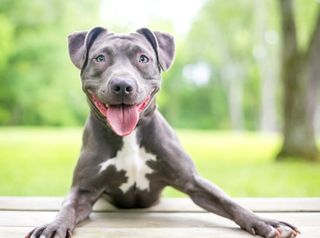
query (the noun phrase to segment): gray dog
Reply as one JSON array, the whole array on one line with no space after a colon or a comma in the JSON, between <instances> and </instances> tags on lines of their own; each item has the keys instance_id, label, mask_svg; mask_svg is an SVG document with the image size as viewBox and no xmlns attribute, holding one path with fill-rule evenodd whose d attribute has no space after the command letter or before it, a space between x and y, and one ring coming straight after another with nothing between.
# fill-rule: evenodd
<instances>
[{"instance_id":1,"label":"gray dog","mask_svg":"<svg viewBox=\"0 0 320 238\"><path fill-rule=\"evenodd\" d=\"M79 160L75 169L71 189L54 221L48 224L35 228L25 237L58 237L62 238L69 237L77 224L88 217L96 201L103 195L107 198L109 202L120 208L144 208L152 206L158 202L161 191L167 186L171 186L187 194L199 206L211 212L232 220L242 228L252 234L270 238L295 237L299 232L297 228L285 222L261 218L250 211L242 207L235 202L218 187L204 179L198 174L192 161L184 150L172 129L158 111L155 102L155 95L160 90L161 72L169 68L173 61L175 49L173 37L168 34L143 28L134 33L123 35L111 33L100 27L96 27L88 31L72 33L68 38L69 42L69 53L73 64L81 70L82 87L87 97L91 110L85 126L83 137L83 144Z\"/></svg>"}]
</instances>

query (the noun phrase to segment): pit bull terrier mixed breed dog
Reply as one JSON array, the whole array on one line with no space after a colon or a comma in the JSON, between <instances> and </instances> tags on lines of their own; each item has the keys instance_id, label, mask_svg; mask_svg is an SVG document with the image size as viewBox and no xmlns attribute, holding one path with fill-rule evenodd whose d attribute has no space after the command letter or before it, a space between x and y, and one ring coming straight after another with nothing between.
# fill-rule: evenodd
<instances>
[{"instance_id":1,"label":"pit bull terrier mixed breed dog","mask_svg":"<svg viewBox=\"0 0 320 238\"><path fill-rule=\"evenodd\" d=\"M75 169L71 189L54 221L48 224L35 228L26 237L46 238L57 237L63 238L70 237L77 224L88 217L96 201L103 196L111 203L120 208L144 208L152 206L158 202L162 190L167 186L171 186L187 194L199 206L211 212L232 220L243 229L252 234L270 238L295 237L299 232L297 228L285 222L261 218L235 202L219 188L199 175L196 170L194 164L182 147L174 132L157 109L155 102L155 95L160 90L161 72L169 68L173 61L175 49L174 40L171 35L143 28L131 34L114 34L101 27L96 27L88 31L76 32L68 36L69 52L72 63L81 70L82 87L87 97L91 110L84 129L83 142L80 157Z\"/></svg>"}]
</instances>

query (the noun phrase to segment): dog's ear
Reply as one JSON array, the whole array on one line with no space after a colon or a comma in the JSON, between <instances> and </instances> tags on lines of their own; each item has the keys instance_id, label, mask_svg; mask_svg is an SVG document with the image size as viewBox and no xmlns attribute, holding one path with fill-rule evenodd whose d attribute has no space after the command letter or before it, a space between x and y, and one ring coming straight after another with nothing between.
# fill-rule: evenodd
<instances>
[{"instance_id":1,"label":"dog's ear","mask_svg":"<svg viewBox=\"0 0 320 238\"><path fill-rule=\"evenodd\" d=\"M159 59L163 70L168 70L171 65L173 61L175 53L175 46L174 37L167 33L164 33L156 31L154 32L155 34L158 42L159 48Z\"/></svg>"},{"instance_id":2,"label":"dog's ear","mask_svg":"<svg viewBox=\"0 0 320 238\"><path fill-rule=\"evenodd\" d=\"M74 65L80 69L82 69L87 59L88 53L91 47L95 40L102 32L106 32L106 29L101 27L95 27L89 31L75 32L69 35L68 38L68 42L69 54L70 58Z\"/></svg>"},{"instance_id":3,"label":"dog's ear","mask_svg":"<svg viewBox=\"0 0 320 238\"><path fill-rule=\"evenodd\" d=\"M142 28L136 31L141 34L146 38L153 48L155 52L158 62L160 68L164 71L168 69L171 65L173 61L175 52L175 45L173 36L167 33L164 33L156 31L153 32L147 28Z\"/></svg>"},{"instance_id":4,"label":"dog's ear","mask_svg":"<svg viewBox=\"0 0 320 238\"><path fill-rule=\"evenodd\" d=\"M80 69L81 69L85 59L84 55L85 51L85 47L84 44L87 33L87 31L83 31L81 32L75 32L69 35L68 36L68 41L69 55L71 60L74 65Z\"/></svg>"}]
</instances>

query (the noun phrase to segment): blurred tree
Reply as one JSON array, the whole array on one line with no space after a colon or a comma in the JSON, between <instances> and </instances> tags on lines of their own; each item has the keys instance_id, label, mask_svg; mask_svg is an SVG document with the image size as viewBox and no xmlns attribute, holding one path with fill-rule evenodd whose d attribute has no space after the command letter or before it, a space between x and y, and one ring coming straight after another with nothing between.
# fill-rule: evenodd
<instances>
[{"instance_id":1,"label":"blurred tree","mask_svg":"<svg viewBox=\"0 0 320 238\"><path fill-rule=\"evenodd\" d=\"M87 110L85 99L80 91L80 80L72 75L79 74L70 62L67 52L67 34L73 31L91 27L97 18L98 4L91 4L90 0L70 1L57 0L45 1L37 0L33 1L23 0L16 1L2 0L0 4L0 52L0 124L5 125L69 125L82 124L85 119Z\"/></svg>"},{"instance_id":2,"label":"blurred tree","mask_svg":"<svg viewBox=\"0 0 320 238\"><path fill-rule=\"evenodd\" d=\"M259 76L261 83L261 89L260 87L261 95L260 122L260 129L263 131L275 132L278 126L276 103L278 88L278 67L279 63L278 46L278 34L276 31L276 22L273 21L275 15L275 8L272 1L259 0L261 1L254 1L255 29L256 40L253 49L253 53L257 61L259 70Z\"/></svg>"},{"instance_id":3,"label":"blurred tree","mask_svg":"<svg viewBox=\"0 0 320 238\"><path fill-rule=\"evenodd\" d=\"M0 14L0 26L1 24L0 31L0 78L6 70L6 68L8 65L8 59L10 55L13 51L14 46L13 42L14 30L14 26L6 16L2 14ZM5 98L9 95L2 78L0 81L0 121L8 121L10 117L10 113L6 110L6 107L8 103Z\"/></svg>"},{"instance_id":4,"label":"blurred tree","mask_svg":"<svg viewBox=\"0 0 320 238\"><path fill-rule=\"evenodd\" d=\"M202 62L206 63L210 69L210 77L207 83L198 85L196 78L194 81L192 90L198 90L204 100L202 103L203 110L210 119L211 127L218 129L227 129L231 128L235 130L252 129L257 129L259 121L259 113L260 101L255 99L260 97L259 86L259 75L257 65L252 53L252 46L255 45L254 30L254 18L252 2L247 0L239 0L227 2L220 0L208 1L193 24L186 41L186 48L187 52L185 60L186 64L196 65ZM208 88L200 93L202 87ZM200 100L200 98L193 98L193 100ZM208 93L206 98L203 93Z\"/></svg>"},{"instance_id":5,"label":"blurred tree","mask_svg":"<svg viewBox=\"0 0 320 238\"><path fill-rule=\"evenodd\" d=\"M278 34L279 18L277 2L265 0L258 1L242 0L227 1L219 0L208 0L194 21L189 32L184 35L175 34L172 22L153 18L148 23L149 28L170 32L175 35L177 49L175 63L169 71L164 73L163 87L158 98L160 109L173 126L178 127L208 129L263 130L274 130L280 118L277 108L279 104L277 99L282 93L282 88L278 87L277 67L279 58ZM89 0L52 0L48 1L36 0L0 0L0 125L51 125L66 126L82 124L87 114L88 108L85 102L85 98L80 89L79 72L71 63L68 56L66 36L72 31L87 29L100 23L108 5L103 8ZM298 4L296 14L300 47L304 48L313 17L308 12L316 5L316 1L295 0ZM115 21L108 20L103 23L111 31L133 31L126 25L120 25ZM113 0L99 3L111 4ZM320 129L320 119L318 124Z\"/></svg>"},{"instance_id":6,"label":"blurred tree","mask_svg":"<svg viewBox=\"0 0 320 238\"><path fill-rule=\"evenodd\" d=\"M283 100L284 126L283 131L284 139L282 147L277 157L278 160L293 158L299 158L307 160L315 160L319 158L319 153L316 145L314 131L314 117L316 105L316 82L320 80L320 8L318 6L317 15L312 33L308 44L305 51L299 50L295 20L295 14L293 4L293 0L278 0L281 19L282 47L282 65L281 63L283 88L284 92Z\"/></svg>"}]
</instances>

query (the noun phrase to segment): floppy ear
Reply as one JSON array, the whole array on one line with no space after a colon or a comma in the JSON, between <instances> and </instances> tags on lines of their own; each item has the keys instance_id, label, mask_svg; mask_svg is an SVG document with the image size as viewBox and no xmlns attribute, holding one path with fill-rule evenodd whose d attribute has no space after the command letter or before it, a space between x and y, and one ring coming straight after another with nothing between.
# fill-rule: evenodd
<instances>
[{"instance_id":1,"label":"floppy ear","mask_svg":"<svg viewBox=\"0 0 320 238\"><path fill-rule=\"evenodd\" d=\"M164 33L156 31L153 32L147 28L142 28L136 31L141 34L146 38L153 48L155 52L158 62L159 67L164 71L168 69L171 65L173 61L175 50L175 45L173 36L167 33Z\"/></svg>"},{"instance_id":2,"label":"floppy ear","mask_svg":"<svg viewBox=\"0 0 320 238\"><path fill-rule=\"evenodd\" d=\"M80 69L84 68L85 65L87 61L88 53L91 47L96 39L102 32L106 32L106 29L101 27L94 27L89 31L75 32L69 35L68 38L69 56L74 65Z\"/></svg>"},{"instance_id":3,"label":"floppy ear","mask_svg":"<svg viewBox=\"0 0 320 238\"><path fill-rule=\"evenodd\" d=\"M68 41L69 55L71 60L74 65L80 69L81 69L85 59L85 44L84 44L87 33L87 31L83 31L81 32L75 32L69 35L68 37Z\"/></svg>"}]
</instances>

